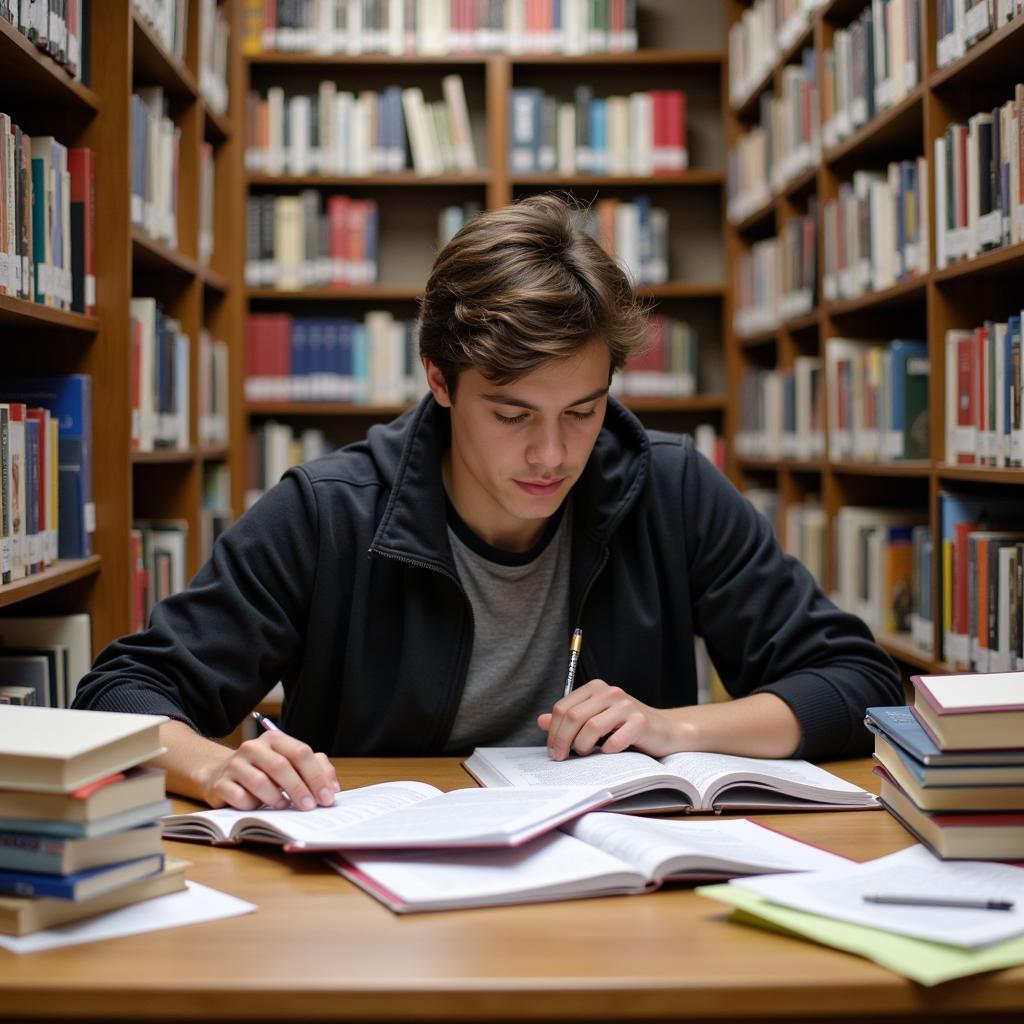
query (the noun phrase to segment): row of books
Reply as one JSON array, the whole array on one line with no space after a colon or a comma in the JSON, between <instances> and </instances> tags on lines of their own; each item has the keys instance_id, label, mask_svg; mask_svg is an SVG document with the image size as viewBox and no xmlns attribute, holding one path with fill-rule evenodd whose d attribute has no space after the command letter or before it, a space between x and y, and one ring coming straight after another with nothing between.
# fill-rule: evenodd
<instances>
[{"instance_id":1,"label":"row of books","mask_svg":"<svg viewBox=\"0 0 1024 1024\"><path fill-rule=\"evenodd\" d=\"M925 273L929 263L929 243L928 172L926 158L889 163L885 171L857 170L851 180L840 183L837 197L823 204L822 216L824 261L822 290L825 301L852 298L890 287L898 282Z\"/></svg>"},{"instance_id":2,"label":"row of books","mask_svg":"<svg viewBox=\"0 0 1024 1024\"><path fill-rule=\"evenodd\" d=\"M3 712L9 728L3 742L4 768L0 781L0 933L21 935L90 917L185 887L185 863L163 858L159 818L170 811L163 771L139 766L160 752L159 729L163 717L13 706Z\"/></svg>"},{"instance_id":3,"label":"row of books","mask_svg":"<svg viewBox=\"0 0 1024 1024\"><path fill-rule=\"evenodd\" d=\"M136 630L144 629L155 605L165 598L184 590L188 580L188 521L181 519L139 520L135 521L130 533L131 565L132 627Z\"/></svg>"},{"instance_id":4,"label":"row of books","mask_svg":"<svg viewBox=\"0 0 1024 1024\"><path fill-rule=\"evenodd\" d=\"M95 197L94 154L87 148L68 148L51 136L29 136L7 115L0 112L0 137L10 142L0 147L0 191L8 200L0 205L0 293L55 307L92 315L95 311L95 269L94 265Z\"/></svg>"},{"instance_id":5,"label":"row of books","mask_svg":"<svg viewBox=\"0 0 1024 1024\"><path fill-rule=\"evenodd\" d=\"M441 98L427 100L421 86L390 86L379 92L368 89L354 92L338 88L333 80L322 80L315 93L286 94L281 86L270 86L263 97L256 90L247 94L245 167L251 172L272 175L331 175L362 176L404 172L411 166L418 174L473 173L478 165L462 76L450 73L441 79Z\"/></svg>"},{"instance_id":6,"label":"row of books","mask_svg":"<svg viewBox=\"0 0 1024 1024\"><path fill-rule=\"evenodd\" d=\"M820 358L816 356L796 356L792 368L780 369L751 368L744 372L740 387L739 423L734 438L737 455L747 458L784 459L808 461L820 458L824 451L824 416Z\"/></svg>"},{"instance_id":7,"label":"row of books","mask_svg":"<svg viewBox=\"0 0 1024 1024\"><path fill-rule=\"evenodd\" d=\"M964 465L981 465L1001 467L1020 467L1024 462L1024 364L1021 333L1022 315L1013 315L1005 323L988 320L973 329L949 329L945 339L946 383L945 406L945 446L947 462Z\"/></svg>"},{"instance_id":8,"label":"row of books","mask_svg":"<svg viewBox=\"0 0 1024 1024\"><path fill-rule=\"evenodd\" d=\"M415 321L397 321L390 311L369 311L362 321L351 318L307 318L275 313L252 313L246 324L245 399L252 401L333 401L357 404L398 405L417 399L426 389L419 353Z\"/></svg>"},{"instance_id":9,"label":"row of books","mask_svg":"<svg viewBox=\"0 0 1024 1024\"><path fill-rule=\"evenodd\" d=\"M826 147L832 147L854 133L877 115L897 104L918 85L921 79L921 0L871 0L847 28L836 28L831 47L825 50L823 59L822 90L823 139Z\"/></svg>"},{"instance_id":10,"label":"row of books","mask_svg":"<svg viewBox=\"0 0 1024 1024\"><path fill-rule=\"evenodd\" d=\"M736 304L733 316L734 328L738 335L747 336L777 328L782 321L810 312L816 304L817 251L816 244L817 228L815 206L812 202L809 214L788 219L780 236L760 240L739 255L736 265Z\"/></svg>"},{"instance_id":11,"label":"row of books","mask_svg":"<svg viewBox=\"0 0 1024 1024\"><path fill-rule=\"evenodd\" d=\"M89 86L91 79L90 70L91 0L49 0L45 3L40 0L0 0L0 17L16 28L41 51L47 54L75 79Z\"/></svg>"},{"instance_id":12,"label":"row of books","mask_svg":"<svg viewBox=\"0 0 1024 1024\"><path fill-rule=\"evenodd\" d=\"M308 188L297 195L250 195L247 199L247 237L245 279L249 287L272 287L284 290L369 284L378 280L378 206L375 200L354 198L340 194L330 194L325 205L323 192Z\"/></svg>"},{"instance_id":13,"label":"row of books","mask_svg":"<svg viewBox=\"0 0 1024 1024\"><path fill-rule=\"evenodd\" d=\"M735 107L741 106L772 71L781 54L791 48L804 33L815 11L824 5L825 0L757 0L752 4L745 7L739 20L730 28L728 40L729 72L729 103Z\"/></svg>"},{"instance_id":14,"label":"row of books","mask_svg":"<svg viewBox=\"0 0 1024 1024\"><path fill-rule=\"evenodd\" d=\"M156 35L161 44L168 53L180 61L184 61L187 39L188 15L189 0L132 0L135 9Z\"/></svg>"},{"instance_id":15,"label":"row of books","mask_svg":"<svg viewBox=\"0 0 1024 1024\"><path fill-rule=\"evenodd\" d=\"M247 441L246 487L244 504L247 509L268 489L278 482L284 473L291 467L311 461L327 454L332 448L322 430L310 427L297 431L290 423L282 423L272 419L260 423L250 430Z\"/></svg>"},{"instance_id":16,"label":"row of books","mask_svg":"<svg viewBox=\"0 0 1024 1024\"><path fill-rule=\"evenodd\" d=\"M442 55L452 53L536 53L581 54L595 52L627 52L637 49L636 0L555 0L544 4L535 0L405 0L404 4L387 0L291 0L287 3L269 4L251 1L244 7L243 53L252 56L275 51L357 55L367 53Z\"/></svg>"},{"instance_id":17,"label":"row of books","mask_svg":"<svg viewBox=\"0 0 1024 1024\"><path fill-rule=\"evenodd\" d=\"M169 113L168 99L161 86L136 87L131 99L130 208L131 222L145 231L152 238L176 249L178 242L179 170L181 130Z\"/></svg>"},{"instance_id":18,"label":"row of books","mask_svg":"<svg viewBox=\"0 0 1024 1024\"><path fill-rule=\"evenodd\" d=\"M231 491L231 477L229 464L222 462L212 462L204 465L203 475L201 505L199 513L199 565L204 564L211 556L215 542L234 521Z\"/></svg>"},{"instance_id":19,"label":"row of books","mask_svg":"<svg viewBox=\"0 0 1024 1024\"><path fill-rule=\"evenodd\" d=\"M694 328L687 322L661 314L653 314L648 319L646 344L640 354L634 356L612 380L611 393L619 397L688 397L696 394L699 386L699 338Z\"/></svg>"},{"instance_id":20,"label":"row of books","mask_svg":"<svg viewBox=\"0 0 1024 1024\"><path fill-rule=\"evenodd\" d=\"M229 97L228 79L230 44L230 22L223 7L219 6L218 0L199 0L198 82L200 93L210 109L219 114L227 113Z\"/></svg>"},{"instance_id":21,"label":"row of books","mask_svg":"<svg viewBox=\"0 0 1024 1024\"><path fill-rule=\"evenodd\" d=\"M976 113L965 123L950 123L934 143L936 234L936 264L939 269L959 260L1024 239L1024 175L1022 169L1021 125L1024 121L1024 83L1016 83L1012 98L993 108Z\"/></svg>"},{"instance_id":22,"label":"row of books","mask_svg":"<svg viewBox=\"0 0 1024 1024\"><path fill-rule=\"evenodd\" d=\"M152 451L157 448L187 449L190 444L191 340L182 330L180 322L167 314L156 300L150 297L132 297L130 302L131 358L131 449L141 451Z\"/></svg>"},{"instance_id":23,"label":"row of books","mask_svg":"<svg viewBox=\"0 0 1024 1024\"><path fill-rule=\"evenodd\" d=\"M1024 667L1021 620L1023 606L1021 573L1024 568L1024 520L1016 496L978 496L940 492L938 499L938 522L941 533L941 643L943 660L959 670L998 671Z\"/></svg>"},{"instance_id":24,"label":"row of books","mask_svg":"<svg viewBox=\"0 0 1024 1024\"><path fill-rule=\"evenodd\" d=\"M571 102L536 87L513 87L509 92L509 169L514 175L556 171L563 175L579 174L653 176L676 174L688 168L686 93L678 89L655 89L623 95L595 96L592 84L576 84Z\"/></svg>"},{"instance_id":25,"label":"row of books","mask_svg":"<svg viewBox=\"0 0 1024 1024\"><path fill-rule=\"evenodd\" d=\"M888 342L834 337L826 340L824 347L829 459L834 462L854 461L867 462L928 458L929 424L928 389L930 366L927 344L923 339L896 339Z\"/></svg>"},{"instance_id":26,"label":"row of books","mask_svg":"<svg viewBox=\"0 0 1024 1024\"><path fill-rule=\"evenodd\" d=\"M91 622L88 614L76 613L67 615L17 616L0 618L0 704L15 704L45 707L68 707L73 699L79 682L92 663Z\"/></svg>"},{"instance_id":27,"label":"row of books","mask_svg":"<svg viewBox=\"0 0 1024 1024\"><path fill-rule=\"evenodd\" d=\"M1019 861L1024 855L1024 746L1024 672L912 677L914 700L909 707L868 708L866 724L874 735L875 773L881 778L880 797L885 807L917 838L941 858Z\"/></svg>"},{"instance_id":28,"label":"row of books","mask_svg":"<svg viewBox=\"0 0 1024 1024\"><path fill-rule=\"evenodd\" d=\"M0 384L0 563L0 582L9 583L41 571L58 558L82 558L92 553L92 535L95 529L95 511L92 500L92 400L91 377L84 375L41 377L17 377L10 374Z\"/></svg>"},{"instance_id":29,"label":"row of books","mask_svg":"<svg viewBox=\"0 0 1024 1024\"><path fill-rule=\"evenodd\" d=\"M945 67L962 57L968 50L990 34L1024 15L1024 0L935 0L936 34L936 63L939 68Z\"/></svg>"},{"instance_id":30,"label":"row of books","mask_svg":"<svg viewBox=\"0 0 1024 1024\"><path fill-rule=\"evenodd\" d=\"M612 198L599 199L587 208L585 220L588 229L608 254L614 257L635 285L649 285L665 283L670 279L669 254L669 218L666 209L653 206L650 196L638 195L631 201Z\"/></svg>"}]
</instances>

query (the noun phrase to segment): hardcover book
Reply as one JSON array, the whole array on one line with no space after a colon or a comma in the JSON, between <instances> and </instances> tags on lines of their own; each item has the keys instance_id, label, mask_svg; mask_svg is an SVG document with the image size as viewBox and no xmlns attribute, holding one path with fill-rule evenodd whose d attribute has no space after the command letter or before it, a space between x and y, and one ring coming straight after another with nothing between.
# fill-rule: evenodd
<instances>
[{"instance_id":1,"label":"hardcover book","mask_svg":"<svg viewBox=\"0 0 1024 1024\"><path fill-rule=\"evenodd\" d=\"M1007 748L1021 750L1024 760L1024 672L1008 672L941 676L912 676L911 681L915 688L914 713L925 730L940 748L953 750Z\"/></svg>"}]
</instances>

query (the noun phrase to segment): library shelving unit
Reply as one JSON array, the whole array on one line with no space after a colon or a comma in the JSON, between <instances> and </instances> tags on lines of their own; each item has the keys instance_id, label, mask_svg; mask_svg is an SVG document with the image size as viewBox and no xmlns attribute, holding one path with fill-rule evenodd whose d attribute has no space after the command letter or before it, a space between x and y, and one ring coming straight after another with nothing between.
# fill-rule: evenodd
<instances>
[{"instance_id":1,"label":"library shelving unit","mask_svg":"<svg viewBox=\"0 0 1024 1024\"><path fill-rule=\"evenodd\" d=\"M379 283L371 286L283 291L263 287L247 289L249 310L308 316L339 315L360 318L370 309L388 309L397 318L414 320L422 287L437 249L437 216L445 205L472 202L494 209L524 196L550 190L565 191L586 201L609 196L628 200L641 193L669 211L670 283L638 289L657 311L689 322L698 331L700 392L689 399L625 399L649 425L685 429L707 421L723 434L726 400L722 338L726 290L722 211L725 174L721 118L724 24L719 6L679 0L642 0L638 5L638 51L568 56L548 54L344 55L268 52L244 57L247 87L262 94L272 85L290 92L315 93L320 79L333 79L338 90L383 89L389 85L420 86L426 94L439 94L441 78L450 72L462 75L480 171L425 178L411 172L363 177L246 175L249 192L293 194L304 187L377 200L379 209ZM669 177L617 177L606 175L511 174L508 166L509 96L512 88L536 86L567 101L578 83L592 83L596 97L659 88L686 90L689 168ZM244 404L251 428L270 418L322 429L334 445L363 436L369 424L393 417L402 406L365 406L315 402L249 401Z\"/></svg>"},{"instance_id":2,"label":"library shelving unit","mask_svg":"<svg viewBox=\"0 0 1024 1024\"><path fill-rule=\"evenodd\" d=\"M877 633L877 638L907 673L953 671L942 659L939 494L945 491L1006 498L1023 493L1024 470L949 464L945 452L946 380L945 335L949 328L975 328L984 319L1002 319L1021 310L1019 283L1024 262L1024 244L1010 245L936 270L936 244L934 144L951 122L965 122L972 114L1010 100L1024 64L1024 21L1018 17L969 49L951 65L937 69L935 0L913 0L919 7L921 30L919 85L835 145L824 144L814 164L741 219L726 220L725 235L730 265L757 240L778 234L791 217L806 214L810 197L817 197L817 284L813 309L756 334L739 336L729 315L725 327L731 403L739 403L742 372L750 368L791 368L799 355L823 356L827 338L927 338L930 368L928 458L906 461L836 462L826 455L810 461L738 457L730 462L730 475L739 487L767 487L778 492L778 523L785 523L785 508L814 494L827 516L825 590L836 587L835 516L844 505L916 509L934 538L931 572L932 643L929 650L914 645L906 634ZM889 162L923 156L927 159L929 252L926 271L880 291L830 301L823 298L822 209L856 169L884 170ZM781 89L783 68L799 59L803 47L814 47L819 75L836 29L851 25L868 5L867 0L829 0L817 8L739 104L724 103L726 140L730 147L757 119L760 94ZM737 24L751 4L729 0L727 26Z\"/></svg>"},{"instance_id":3,"label":"library shelving unit","mask_svg":"<svg viewBox=\"0 0 1024 1024\"><path fill-rule=\"evenodd\" d=\"M131 628L132 614L130 533L136 516L178 517L189 523L189 575L197 569L202 470L207 461L227 462L233 476L240 476L240 445L229 444L220 449L133 454L131 444L131 370L130 297L144 284L176 311L192 341L190 357L190 437L196 438L197 337L203 323L237 350L243 299L241 255L230 243L243 209L235 148L241 145L234 123L238 92L233 86L227 115L214 114L199 94L196 75L199 4L190 4L184 63L169 55L129 0L106 0L92 6L90 84L78 83L8 23L0 18L0 64L5 70L0 105L30 135L52 135L67 146L87 146L95 155L95 231L96 315L88 317L9 297L0 297L0 328L3 332L5 371L24 373L88 373L93 379L93 493L96 510L95 555L83 561L58 561L53 568L0 588L0 614L90 613L94 652ZM130 106L133 86L161 84L167 92L182 136L179 175L179 247L173 250L149 239L132 226L130 212L131 162ZM215 246L209 269L197 263L199 146L204 137L213 143L216 163ZM223 9L234 19L234 0L222 0Z\"/></svg>"}]
</instances>

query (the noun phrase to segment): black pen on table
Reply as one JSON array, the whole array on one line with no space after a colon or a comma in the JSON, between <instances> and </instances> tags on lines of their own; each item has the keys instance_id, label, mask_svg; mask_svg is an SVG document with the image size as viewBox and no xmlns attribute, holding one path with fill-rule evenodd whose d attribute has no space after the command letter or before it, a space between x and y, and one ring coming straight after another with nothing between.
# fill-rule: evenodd
<instances>
[{"instance_id":1,"label":"black pen on table","mask_svg":"<svg viewBox=\"0 0 1024 1024\"><path fill-rule=\"evenodd\" d=\"M583 636L583 632L581 628L575 628L570 643L570 651L568 673L563 694L563 698L568 696L573 688L574 680L579 658L582 648Z\"/></svg>"},{"instance_id":2,"label":"black pen on table","mask_svg":"<svg viewBox=\"0 0 1024 1024\"><path fill-rule=\"evenodd\" d=\"M913 906L955 908L1010 911L1014 908L1014 902L997 899L945 897L938 896L899 894L864 894L863 900L870 903Z\"/></svg>"}]
</instances>

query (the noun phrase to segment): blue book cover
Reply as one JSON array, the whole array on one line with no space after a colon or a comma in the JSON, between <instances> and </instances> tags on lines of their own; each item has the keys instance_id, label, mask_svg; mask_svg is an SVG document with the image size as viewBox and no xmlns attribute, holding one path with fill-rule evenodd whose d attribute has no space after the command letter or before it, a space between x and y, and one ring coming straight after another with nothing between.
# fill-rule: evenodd
<instances>
[{"instance_id":1,"label":"blue book cover","mask_svg":"<svg viewBox=\"0 0 1024 1024\"><path fill-rule=\"evenodd\" d=\"M607 130L607 101L602 98L591 99L589 112L590 120L590 147L591 151L592 173L599 174L608 173Z\"/></svg>"},{"instance_id":2,"label":"blue book cover","mask_svg":"<svg viewBox=\"0 0 1024 1024\"><path fill-rule=\"evenodd\" d=\"M86 374L70 374L61 376L6 376L0 384L0 402L20 401L30 405L45 407L58 422L59 514L59 558L83 558L93 554L93 534L95 530L95 512L92 485L92 377Z\"/></svg>"},{"instance_id":3,"label":"blue book cover","mask_svg":"<svg viewBox=\"0 0 1024 1024\"><path fill-rule=\"evenodd\" d=\"M899 748L911 759L918 763L915 767L915 774L920 774L924 766L947 767L991 767L1001 765L1015 766L1020 764L1020 754L1011 750L944 752L932 741L918 721L909 706L871 707L866 709L865 725L872 733L884 735L893 745Z\"/></svg>"},{"instance_id":4,"label":"blue book cover","mask_svg":"<svg viewBox=\"0 0 1024 1024\"><path fill-rule=\"evenodd\" d=\"M926 341L915 339L896 339L888 346L887 355L891 360L890 417L890 436L888 453L891 458L926 458L928 453L928 410L927 397L929 374L928 349Z\"/></svg>"},{"instance_id":5,"label":"blue book cover","mask_svg":"<svg viewBox=\"0 0 1024 1024\"><path fill-rule=\"evenodd\" d=\"M112 891L129 883L157 873L163 869L164 859L163 854L156 854L145 857L91 869L63 876L12 870L0 870L0 893L25 897L46 897L70 900L84 900Z\"/></svg>"}]
</instances>

